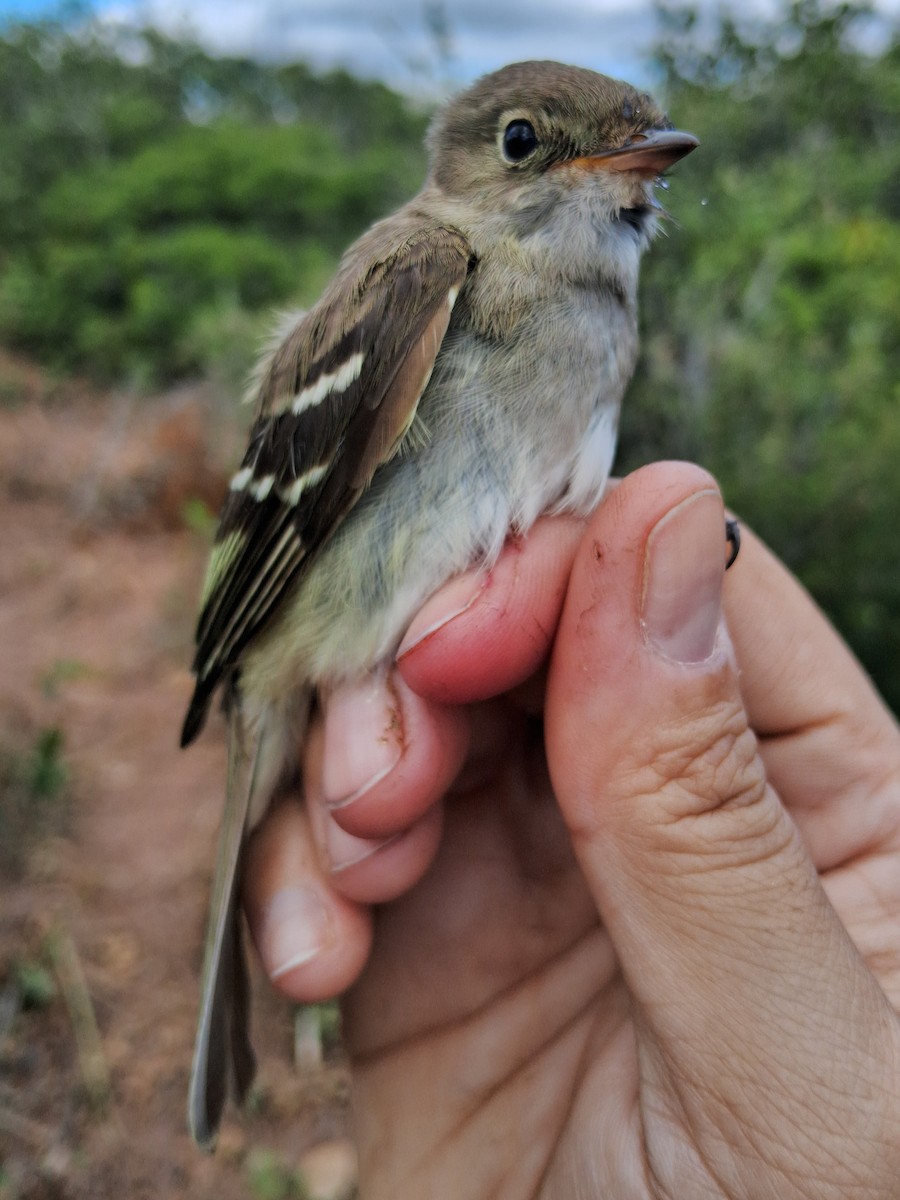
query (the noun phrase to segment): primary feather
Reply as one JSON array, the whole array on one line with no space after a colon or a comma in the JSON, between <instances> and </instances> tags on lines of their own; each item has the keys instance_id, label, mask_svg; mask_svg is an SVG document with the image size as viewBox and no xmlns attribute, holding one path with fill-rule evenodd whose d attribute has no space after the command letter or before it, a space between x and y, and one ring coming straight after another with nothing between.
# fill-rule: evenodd
<instances>
[{"instance_id":1,"label":"primary feather","mask_svg":"<svg viewBox=\"0 0 900 1200\"><path fill-rule=\"evenodd\" d=\"M262 380L249 446L230 487L210 561L196 636L197 647L193 667L197 681L181 742L186 746L200 730L213 691L289 592L368 485L377 469L396 453L410 427L472 255L464 237L454 230L424 227L360 270L351 256L322 300L308 313L275 354Z\"/></svg>"}]
</instances>

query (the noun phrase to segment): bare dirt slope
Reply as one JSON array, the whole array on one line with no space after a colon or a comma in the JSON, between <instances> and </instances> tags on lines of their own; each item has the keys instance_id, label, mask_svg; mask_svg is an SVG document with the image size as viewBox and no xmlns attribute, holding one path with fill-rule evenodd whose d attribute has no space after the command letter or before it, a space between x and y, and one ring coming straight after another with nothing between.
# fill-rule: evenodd
<instances>
[{"instance_id":1,"label":"bare dirt slope","mask_svg":"<svg viewBox=\"0 0 900 1200\"><path fill-rule=\"evenodd\" d=\"M41 1197L228 1197L297 1194L290 1174L304 1148L345 1128L345 1077L339 1066L303 1079L290 1066L291 1020L284 1004L257 986L255 1038L262 1065L253 1116L230 1122L215 1158L196 1152L184 1131L184 1102L193 1028L206 893L221 802L224 755L220 718L189 752L177 751L178 728L189 691L190 633L206 547L198 500L215 509L235 447L233 429L213 418L210 400L200 388L146 402L119 396L93 397L70 385L49 395L46 381L23 365L0 358L0 377L14 382L15 401L0 409L0 735L6 760L29 754L44 730L60 728L67 771L68 818L53 813L42 825L0 824L0 839L9 839L0 867L0 1198ZM42 1003L21 983L36 973L54 985Z\"/></svg>"}]
</instances>

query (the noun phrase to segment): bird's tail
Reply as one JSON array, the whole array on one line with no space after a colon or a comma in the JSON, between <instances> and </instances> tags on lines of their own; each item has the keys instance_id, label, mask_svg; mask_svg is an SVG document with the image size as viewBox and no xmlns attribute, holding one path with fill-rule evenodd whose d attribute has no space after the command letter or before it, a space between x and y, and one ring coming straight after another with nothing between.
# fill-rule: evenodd
<instances>
[{"instance_id":1,"label":"bird's tail","mask_svg":"<svg viewBox=\"0 0 900 1200\"><path fill-rule=\"evenodd\" d=\"M265 717L247 728L239 697L234 696L229 707L229 742L226 804L219 838L204 954L200 1007L188 1099L188 1123L193 1138L202 1148L213 1149L228 1095L233 1086L238 1100L243 1100L255 1073L255 1060L249 1038L249 984L240 923L239 900L242 848L250 811L261 785L261 767L268 723Z\"/></svg>"}]
</instances>

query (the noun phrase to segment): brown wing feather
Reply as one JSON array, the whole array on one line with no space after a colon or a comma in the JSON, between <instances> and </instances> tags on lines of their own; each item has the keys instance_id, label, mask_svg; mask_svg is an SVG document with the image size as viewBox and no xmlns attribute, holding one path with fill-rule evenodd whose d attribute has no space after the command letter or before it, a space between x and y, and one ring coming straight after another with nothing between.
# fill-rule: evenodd
<instances>
[{"instance_id":1,"label":"brown wing feather","mask_svg":"<svg viewBox=\"0 0 900 1200\"><path fill-rule=\"evenodd\" d=\"M197 735L217 683L237 665L243 651L302 579L313 559L368 486L378 467L395 455L412 422L448 325L455 297L464 283L473 257L467 242L457 231L443 228L417 229L393 239L386 253L364 256L365 241L349 254L329 290L275 352L260 382L257 411L249 445L222 512L197 629L196 690L183 728L182 745ZM387 225L370 232L369 239L386 236ZM359 259L370 264L364 273L352 269Z\"/></svg>"}]
</instances>

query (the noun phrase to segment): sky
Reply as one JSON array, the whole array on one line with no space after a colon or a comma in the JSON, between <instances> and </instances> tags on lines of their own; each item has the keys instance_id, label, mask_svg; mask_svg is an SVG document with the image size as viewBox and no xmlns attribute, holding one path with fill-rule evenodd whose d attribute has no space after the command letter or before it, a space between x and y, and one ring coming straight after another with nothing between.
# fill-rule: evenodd
<instances>
[{"instance_id":1,"label":"sky","mask_svg":"<svg viewBox=\"0 0 900 1200\"><path fill-rule=\"evenodd\" d=\"M79 8L107 20L150 24L170 33L191 32L209 51L276 59L300 58L318 67L345 66L366 77L379 77L401 88L413 88L435 75L435 37L428 33L425 15L429 0L76 0ZM642 85L647 82L647 57L656 33L650 0L441 0L429 6L445 13L451 36L443 73L446 83L464 83L507 62L530 58L554 58L620 76ZM5 18L28 18L60 11L60 0L0 0L0 23ZM772 12L778 0L739 0L742 11ZM876 0L876 9L894 17L900 16L900 0ZM717 0L694 0L702 7L711 8Z\"/></svg>"}]
</instances>

